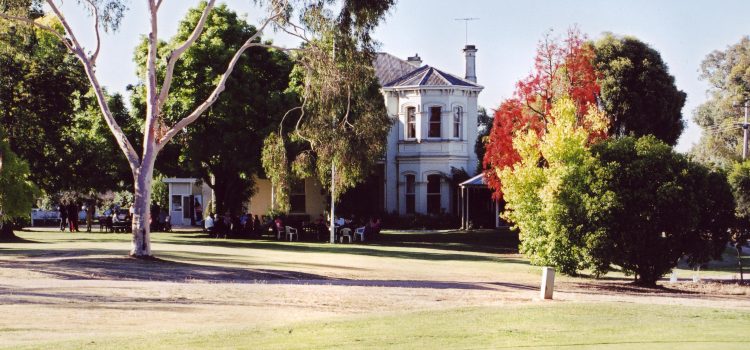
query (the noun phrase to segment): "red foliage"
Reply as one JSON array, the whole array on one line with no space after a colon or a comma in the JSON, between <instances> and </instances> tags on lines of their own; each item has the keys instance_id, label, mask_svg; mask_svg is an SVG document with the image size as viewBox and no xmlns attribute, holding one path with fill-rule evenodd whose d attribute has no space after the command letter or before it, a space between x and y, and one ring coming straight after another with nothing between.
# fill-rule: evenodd
<instances>
[{"instance_id":1,"label":"red foliage","mask_svg":"<svg viewBox=\"0 0 750 350\"><path fill-rule=\"evenodd\" d=\"M493 197L498 199L502 197L502 188L500 180L494 169L501 169L507 166L510 166L520 161L520 156L514 148L512 144L514 133L523 130L535 130L540 133L544 127L542 120L535 115L530 113L524 113L524 104L518 99L508 99L503 102L494 113L494 119L492 128L489 137L483 162L485 168L491 169L485 173L485 177L490 188L494 190Z\"/></svg>"},{"instance_id":2,"label":"red foliage","mask_svg":"<svg viewBox=\"0 0 750 350\"><path fill-rule=\"evenodd\" d=\"M511 166L520 160L518 153L513 147L512 140L515 133L533 129L541 134L550 118L550 110L555 100L565 96L571 97L576 105L579 117L585 115L589 106L595 104L600 91L597 81L597 75L593 62L595 53L591 44L585 42L585 36L576 28L572 28L563 42L553 39L548 35L539 43L534 63L534 71L526 78L517 83L514 98L503 101L494 114L494 122L489 137L483 162L485 169L490 169L486 174L486 179L493 192L493 197L499 200L502 196L502 185L494 169L501 169ZM606 137L606 134L597 134L595 139Z\"/></svg>"}]
</instances>

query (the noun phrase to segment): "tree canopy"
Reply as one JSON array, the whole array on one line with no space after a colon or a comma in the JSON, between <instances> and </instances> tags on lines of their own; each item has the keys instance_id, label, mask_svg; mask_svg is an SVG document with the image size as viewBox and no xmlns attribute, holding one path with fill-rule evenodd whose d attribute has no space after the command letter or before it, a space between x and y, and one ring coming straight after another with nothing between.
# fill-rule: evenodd
<instances>
[{"instance_id":1,"label":"tree canopy","mask_svg":"<svg viewBox=\"0 0 750 350\"><path fill-rule=\"evenodd\" d=\"M0 126L0 239L7 239L13 236L12 229L10 224L11 220L17 217L28 217L35 199L38 194L38 189L30 179L30 172L28 163L21 159L11 150L4 133Z\"/></svg>"},{"instance_id":2,"label":"tree canopy","mask_svg":"<svg viewBox=\"0 0 750 350\"><path fill-rule=\"evenodd\" d=\"M610 118L610 134L616 136L642 136L650 134L670 145L675 145L684 128L684 123L681 112L686 100L686 94L675 86L674 77L669 74L668 68L657 51L636 38L628 36L620 37L607 33L595 43L595 65L601 90L600 100L604 110Z\"/></svg>"},{"instance_id":3,"label":"tree canopy","mask_svg":"<svg viewBox=\"0 0 750 350\"><path fill-rule=\"evenodd\" d=\"M750 37L745 36L737 43L729 46L723 51L717 50L707 55L700 66L701 78L709 83L708 100L699 106L694 112L693 119L703 130L701 140L691 152L701 161L727 168L731 167L733 163L740 160L742 153L742 129L735 124L743 121L742 106L750 97L750 41Z\"/></svg>"},{"instance_id":4,"label":"tree canopy","mask_svg":"<svg viewBox=\"0 0 750 350\"><path fill-rule=\"evenodd\" d=\"M374 57L374 45L368 41L356 41L346 30L342 32L323 27L316 27L313 21L310 26L322 31L322 35L314 42L314 48L296 56L289 90L300 99L301 107L290 111L278 132L271 135L266 139L263 151L263 166L273 183L279 211L288 210L288 192L293 180L315 176L326 189L335 188L336 193L342 193L367 177L376 161L382 157L385 150L385 140L392 123L388 116L372 64ZM331 170L334 163L336 168L335 184L331 183ZM356 27L349 30L357 33ZM325 23L336 23L328 19ZM320 13L324 18L329 15Z\"/></svg>"},{"instance_id":5,"label":"tree canopy","mask_svg":"<svg viewBox=\"0 0 750 350\"><path fill-rule=\"evenodd\" d=\"M513 135L531 130L541 135L555 118L549 113L555 102L562 99L571 99L576 108L575 114L583 126L586 122L584 117L592 106L596 106L599 89L594 69L594 53L593 48L576 28L570 30L564 40L547 35L540 41L535 58L534 69L528 77L518 82L513 98L503 101L494 114L493 125L489 135L483 162L485 168L501 170L511 166L522 159L513 141ZM498 198L502 197L503 185L496 171L486 172L487 183L493 190L493 197ZM592 140L607 136L603 129L589 135Z\"/></svg>"},{"instance_id":6,"label":"tree canopy","mask_svg":"<svg viewBox=\"0 0 750 350\"><path fill-rule=\"evenodd\" d=\"M81 192L100 191L117 188L123 178L127 179L127 166L122 158L117 156L116 146L95 108L96 102L87 82L85 73L76 59L55 36L39 28L26 28L0 18L0 121L6 130L11 149L19 156L29 162L31 179L49 194L65 190L72 190ZM124 122L129 117L119 94L108 98L118 119ZM37 18L62 32L60 22L48 17Z\"/></svg>"},{"instance_id":7,"label":"tree canopy","mask_svg":"<svg viewBox=\"0 0 750 350\"><path fill-rule=\"evenodd\" d=\"M285 52L265 47L254 47L247 50L240 58L234 71L227 81L223 97L210 108L204 117L199 119L179 137L178 142L166 146L156 165L162 173L174 176L190 175L200 178L214 190L216 208L221 214L226 210L237 212L252 193L255 178L262 170L260 157L263 140L266 135L276 130L282 117L292 106L291 99L284 93L288 86L292 63ZM256 34L256 28L250 25L224 4L215 8L207 19L204 27L205 33L183 55L184 59L176 64L170 96L165 105L163 115L167 123L173 123L208 97L212 85L225 69L225 64L248 37ZM160 43L159 51L165 55L186 40L199 20L205 4L189 10L184 20L180 23L177 34L167 42ZM136 50L135 59L140 69L141 83L134 89L133 102L138 114L145 113L145 63L148 47L145 40ZM164 63L157 70L160 75L164 74ZM258 37L256 41L261 42L262 38Z\"/></svg>"}]
</instances>

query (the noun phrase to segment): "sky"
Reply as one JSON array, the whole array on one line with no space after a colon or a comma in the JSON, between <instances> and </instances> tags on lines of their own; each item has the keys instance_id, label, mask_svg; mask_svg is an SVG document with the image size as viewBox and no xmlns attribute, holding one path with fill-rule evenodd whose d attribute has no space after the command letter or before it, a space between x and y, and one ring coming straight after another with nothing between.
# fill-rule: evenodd
<instances>
[{"instance_id":1,"label":"sky","mask_svg":"<svg viewBox=\"0 0 750 350\"><path fill-rule=\"evenodd\" d=\"M734 0L699 1L695 0L570 0L566 1L546 0L507 1L503 0L398 0L395 7L373 35L380 43L380 50L402 58L418 54L425 63L459 76L464 74L463 48L466 43L465 23L455 18L479 18L468 25L468 43L477 46L477 82L485 88L479 96L479 104L491 110L512 95L516 82L530 74L537 44L546 32L552 31L553 36L562 35L574 24L591 39L597 40L604 32L635 36L660 52L679 88L687 93L687 101L682 114L688 126L677 144L677 150L683 152L699 141L701 131L692 121L693 110L706 100L707 84L699 79L700 63L713 50L723 50L748 34L747 19L750 14L750 1ZM133 49L149 27L145 0L131 0L119 31L104 36L97 70L100 81L112 92L126 93L126 85L136 83L135 65L132 61ZM175 33L178 23L190 6L194 6L199 1L165 0L160 13L160 38L167 40ZM71 1L65 1L63 9L82 41L93 47L91 20ZM264 14L251 0L224 0L230 8L245 15L250 24L256 24ZM269 37L282 46L293 46L297 41L278 33L270 33Z\"/></svg>"}]
</instances>

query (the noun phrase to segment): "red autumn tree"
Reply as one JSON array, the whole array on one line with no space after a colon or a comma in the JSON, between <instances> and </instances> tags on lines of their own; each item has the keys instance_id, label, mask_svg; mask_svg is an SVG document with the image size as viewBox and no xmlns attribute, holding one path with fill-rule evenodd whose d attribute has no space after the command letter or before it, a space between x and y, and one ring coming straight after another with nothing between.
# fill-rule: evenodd
<instances>
[{"instance_id":1,"label":"red autumn tree","mask_svg":"<svg viewBox=\"0 0 750 350\"><path fill-rule=\"evenodd\" d=\"M517 133L532 130L540 134L544 132L547 124L550 120L550 110L555 101L563 97L570 97L576 105L579 117L583 124L583 117L590 106L595 106L599 90L596 71L593 63L595 55L594 49L576 27L568 31L566 39L562 40L552 38L549 33L540 41L534 63L534 69L530 75L517 83L513 98L504 101L495 112L493 126L490 133L483 162L484 168L490 170L484 174L496 200L502 198L502 186L495 170L511 166L520 160L518 153L513 146L513 136ZM591 140L605 138L606 134L594 134Z\"/></svg>"}]
</instances>

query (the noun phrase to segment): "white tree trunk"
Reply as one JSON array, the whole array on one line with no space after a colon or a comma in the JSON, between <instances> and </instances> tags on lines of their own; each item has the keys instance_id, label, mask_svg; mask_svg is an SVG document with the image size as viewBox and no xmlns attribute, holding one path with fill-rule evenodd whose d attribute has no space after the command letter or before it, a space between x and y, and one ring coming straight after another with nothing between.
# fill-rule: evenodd
<instances>
[{"instance_id":1,"label":"white tree trunk","mask_svg":"<svg viewBox=\"0 0 750 350\"><path fill-rule=\"evenodd\" d=\"M134 176L134 211L132 221L132 244L130 256L140 258L152 257L150 238L150 200L152 185L154 162L156 157L156 153L150 153L152 156L148 159L144 158L140 167Z\"/></svg>"}]
</instances>

